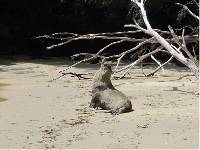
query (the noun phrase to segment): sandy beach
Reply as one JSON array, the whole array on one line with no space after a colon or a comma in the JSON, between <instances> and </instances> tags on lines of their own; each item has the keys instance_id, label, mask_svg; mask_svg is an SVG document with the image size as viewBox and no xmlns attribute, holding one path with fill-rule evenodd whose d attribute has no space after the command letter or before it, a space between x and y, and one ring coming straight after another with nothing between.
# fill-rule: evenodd
<instances>
[{"instance_id":1,"label":"sandy beach","mask_svg":"<svg viewBox=\"0 0 200 150\"><path fill-rule=\"evenodd\" d=\"M189 149L197 149L199 140L198 136L199 132L198 127L198 109L199 103L198 96L194 94L197 90L197 80L187 68L177 66L170 64L165 67L165 75L163 76L161 71L152 77L144 77L139 66L133 68L127 78L119 80L113 80L114 86L128 96L132 103L134 111L114 116L101 110L88 109L91 98L91 89L92 79L83 80L78 80L78 78L67 75L53 82L48 81L59 75L59 71L65 68L72 63L66 59L62 58L58 59L52 58L41 60L35 60L16 58L14 59L1 59L0 66L0 149L7 149L14 148L19 149L23 148L27 149L32 148L66 148L111 149L120 148L137 149L173 148L180 149L184 148ZM71 69L70 72L85 73L89 72L95 73L100 65L97 64L83 64ZM146 73L152 72L157 66L155 65L148 65L143 68ZM86 76L92 78L92 74Z\"/></svg>"}]
</instances>

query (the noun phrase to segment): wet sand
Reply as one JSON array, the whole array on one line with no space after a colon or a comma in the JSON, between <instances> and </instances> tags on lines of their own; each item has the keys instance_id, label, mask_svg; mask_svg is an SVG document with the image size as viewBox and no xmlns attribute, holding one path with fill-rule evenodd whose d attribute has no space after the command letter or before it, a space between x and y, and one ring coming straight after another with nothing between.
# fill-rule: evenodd
<instances>
[{"instance_id":1,"label":"wet sand","mask_svg":"<svg viewBox=\"0 0 200 150\"><path fill-rule=\"evenodd\" d=\"M132 102L134 111L129 113L113 116L109 113L99 110L88 109L88 107L91 97L91 79L85 80L79 80L75 77L68 75L60 79L53 82L48 82L53 78L59 76L58 72L72 63L64 59L28 60L18 60L0 60L0 67L0 148L60 148L101 148L105 149L124 148L134 149L139 148L147 148L151 149L160 148L174 148L178 149L182 148L191 149L198 148L198 105L198 96L194 94L197 90L197 81L190 71L186 68L180 68L173 65L166 66L165 75L161 75L161 72L152 77L144 77L141 70L137 66L133 68L127 78L119 80L113 80L114 86L128 96ZM72 72L85 73L89 72L93 73L98 69L99 65L86 64L83 64L70 70ZM144 68L146 73L150 73L157 65L149 65ZM87 75L87 77L92 77L92 75Z\"/></svg>"}]
</instances>

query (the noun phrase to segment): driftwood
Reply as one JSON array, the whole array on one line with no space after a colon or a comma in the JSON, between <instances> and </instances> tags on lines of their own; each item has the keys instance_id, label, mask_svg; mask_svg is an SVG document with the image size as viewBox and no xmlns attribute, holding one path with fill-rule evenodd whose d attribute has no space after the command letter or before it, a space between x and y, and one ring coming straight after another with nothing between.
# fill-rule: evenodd
<instances>
[{"instance_id":1,"label":"driftwood","mask_svg":"<svg viewBox=\"0 0 200 150\"><path fill-rule=\"evenodd\" d=\"M71 75L71 77L76 77L80 80L85 79L93 79L89 77L83 77L86 75L90 75L94 73L78 73L72 72L68 72L66 73L61 73L62 75L58 77L51 80L49 81L51 82L60 78L67 75Z\"/></svg>"},{"instance_id":2,"label":"driftwood","mask_svg":"<svg viewBox=\"0 0 200 150\"><path fill-rule=\"evenodd\" d=\"M61 75L58 79L68 74L78 77L78 79L84 79L83 74L78 74L67 71L73 67L77 66L78 64L88 62L97 59L112 60L116 60L116 65L115 65L112 77L119 72L124 71L122 76L119 78L123 78L129 71L132 67L138 64L150 56L159 66L151 73L144 76L153 76L158 70L162 69L164 75L164 69L163 67L167 64L174 58L176 59L188 67L194 74L198 78L199 74L198 61L195 55L191 53L191 50L188 50L187 45L189 43L199 42L199 35L185 35L185 28L182 29L182 35L177 35L175 30L169 25L169 31L162 31L158 29L153 29L150 24L148 20L144 6L144 0L131 0L139 9L143 20L146 27L141 27L134 19L134 24L125 25L125 27L134 28L137 30L131 31L118 32L108 33L99 33L95 34L77 35L79 34L64 32L66 33L55 33L50 35L46 35L35 37L35 39L52 39L58 41L58 43L47 47L48 50L58 47L62 46L71 42L79 40L90 40L99 39L108 40L112 40L112 42L99 50L96 54L86 53L82 53L73 55L71 59L77 58L84 55L84 58L70 66L60 71ZM109 48L115 45L123 43L124 42L132 42L137 45L133 47L118 54L108 56L104 56L103 53ZM125 56L143 51L141 47L147 45L147 44L154 45L155 49L144 51L144 53L131 63L126 65L125 67L119 68L119 65ZM162 52L170 54L171 56L169 60L162 64L153 55L157 53L162 53ZM134 38L134 34L138 33L144 33L150 35L151 37L138 38ZM185 6L180 3L175 4L180 6L187 10L192 16L199 20L199 17L193 13Z\"/></svg>"},{"instance_id":3,"label":"driftwood","mask_svg":"<svg viewBox=\"0 0 200 150\"><path fill-rule=\"evenodd\" d=\"M157 32L154 30L152 28L148 20L144 6L144 0L131 0L132 2L138 6L141 12L142 17L145 24L146 28L141 27L134 19L135 25L132 26L140 30L141 30L147 34L148 34L155 38L166 50L167 51L178 60L184 64L189 68L191 69L191 70L198 79L199 74L199 70L198 66L190 57L189 55L189 58L187 58L182 54L181 49L184 49L182 48L187 46L183 44L186 42L184 42L185 40L183 37L182 41L183 41L182 45L184 45L183 47L181 46L177 47L174 45L170 43ZM170 31L172 35L174 34L171 29L171 31ZM188 53L187 54L188 56Z\"/></svg>"}]
</instances>

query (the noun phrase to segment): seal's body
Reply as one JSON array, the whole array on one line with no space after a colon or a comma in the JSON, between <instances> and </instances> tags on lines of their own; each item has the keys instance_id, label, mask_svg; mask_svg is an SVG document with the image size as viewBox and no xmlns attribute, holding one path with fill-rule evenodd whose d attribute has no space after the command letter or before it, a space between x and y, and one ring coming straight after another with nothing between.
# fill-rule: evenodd
<instances>
[{"instance_id":1,"label":"seal's body","mask_svg":"<svg viewBox=\"0 0 200 150\"><path fill-rule=\"evenodd\" d=\"M110 80L112 73L111 66L107 64L103 63L102 62L101 68L98 70L93 79L92 94L92 99L90 105L90 107L94 108L98 108L99 107L106 110L110 110L112 114L118 114L126 112L132 111L132 105L130 100L121 92L114 88L114 87L111 82L111 78Z\"/></svg>"}]
</instances>

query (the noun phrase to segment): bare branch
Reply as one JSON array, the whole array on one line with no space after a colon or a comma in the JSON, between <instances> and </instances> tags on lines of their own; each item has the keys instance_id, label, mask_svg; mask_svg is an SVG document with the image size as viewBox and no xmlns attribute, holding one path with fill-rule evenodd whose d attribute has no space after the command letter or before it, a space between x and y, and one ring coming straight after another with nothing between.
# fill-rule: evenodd
<instances>
[{"instance_id":1,"label":"bare branch","mask_svg":"<svg viewBox=\"0 0 200 150\"><path fill-rule=\"evenodd\" d=\"M73 38L73 36L71 39L71 37L67 39L67 41L53 45L52 45L46 48L49 50L57 47L59 47L65 45L73 41L84 40L92 40L97 39L112 40L119 40L130 41L134 42L143 41L143 39L136 39L127 37L119 36L121 37L115 36L110 37L108 36L97 36L91 35L87 34L89 35L84 35L77 37Z\"/></svg>"},{"instance_id":2,"label":"bare branch","mask_svg":"<svg viewBox=\"0 0 200 150\"><path fill-rule=\"evenodd\" d=\"M194 5L195 3L198 8L199 6L198 2L195 1L197 0L191 0L194 2Z\"/></svg>"},{"instance_id":3,"label":"bare branch","mask_svg":"<svg viewBox=\"0 0 200 150\"><path fill-rule=\"evenodd\" d=\"M72 37L73 36L77 36L79 35L74 33L68 32L56 32L58 33L53 33L52 36L56 36L59 35L59 36L63 35L61 36L65 35L66 36L67 35Z\"/></svg>"},{"instance_id":4,"label":"bare branch","mask_svg":"<svg viewBox=\"0 0 200 150\"><path fill-rule=\"evenodd\" d=\"M98 57L99 56L96 55L92 56L93 57L83 59L68 67L67 68L60 71L58 72L60 73L64 72L72 68L73 67L77 66L79 64L87 62L93 60L97 59Z\"/></svg>"},{"instance_id":5,"label":"bare branch","mask_svg":"<svg viewBox=\"0 0 200 150\"><path fill-rule=\"evenodd\" d=\"M135 47L123 52L120 54L119 55L119 56L128 54L136 50L142 46L143 45L148 43L152 40L154 39L152 38L148 39L146 39L142 42L140 43L136 46Z\"/></svg>"},{"instance_id":6,"label":"bare branch","mask_svg":"<svg viewBox=\"0 0 200 150\"><path fill-rule=\"evenodd\" d=\"M140 26L134 18L134 23L136 24L132 26L146 33L148 33L148 30L145 29Z\"/></svg>"},{"instance_id":7,"label":"bare branch","mask_svg":"<svg viewBox=\"0 0 200 150\"><path fill-rule=\"evenodd\" d=\"M168 60L164 63L158 67L151 73L147 75L144 75L148 77L150 76L154 76L154 74L158 71L164 66L170 62L171 62L174 57L172 55L169 60Z\"/></svg>"},{"instance_id":8,"label":"bare branch","mask_svg":"<svg viewBox=\"0 0 200 150\"><path fill-rule=\"evenodd\" d=\"M121 53L122 54L115 55L108 57L106 57L106 59L115 58L113 57L118 58L118 61L116 66L114 70L114 75L116 71L122 58L126 55L136 50L142 46L143 45L147 43L153 39L154 38L150 38L150 39L144 41L138 44L138 45L131 49Z\"/></svg>"},{"instance_id":9,"label":"bare branch","mask_svg":"<svg viewBox=\"0 0 200 150\"><path fill-rule=\"evenodd\" d=\"M175 4L178 5L182 7L192 16L199 21L200 21L200 17L196 15L185 5L178 3Z\"/></svg>"},{"instance_id":10,"label":"bare branch","mask_svg":"<svg viewBox=\"0 0 200 150\"><path fill-rule=\"evenodd\" d=\"M122 40L114 42L113 42L109 44L100 50L99 51L97 54L98 55L104 51L108 48L114 45L124 42L126 40Z\"/></svg>"},{"instance_id":11,"label":"bare branch","mask_svg":"<svg viewBox=\"0 0 200 150\"><path fill-rule=\"evenodd\" d=\"M79 80L84 79L92 79L88 77L83 77L83 75L89 75L94 73L78 73L70 72L68 73L63 73L61 74L68 75L73 75L70 77L77 77Z\"/></svg>"},{"instance_id":12,"label":"bare branch","mask_svg":"<svg viewBox=\"0 0 200 150\"><path fill-rule=\"evenodd\" d=\"M129 72L131 68L143 60L152 55L162 50L163 47L161 46L159 47L155 50L144 55L143 55L138 59L132 63L120 69L115 71L115 73L122 72L120 71L126 70L120 78L123 78L128 72L128 70ZM112 76L113 78L114 73Z\"/></svg>"},{"instance_id":13,"label":"bare branch","mask_svg":"<svg viewBox=\"0 0 200 150\"><path fill-rule=\"evenodd\" d=\"M49 81L50 82L54 81L62 77L67 75L71 75L71 77L77 77L79 80L84 79L92 79L89 77L83 77L83 75L90 75L94 73L77 73L73 72L69 72L67 73L62 73L62 75Z\"/></svg>"},{"instance_id":14,"label":"bare branch","mask_svg":"<svg viewBox=\"0 0 200 150\"><path fill-rule=\"evenodd\" d=\"M187 48L186 45L184 34L184 30L183 28L182 35L182 39L183 45L179 40L179 39L175 33L174 32L174 31L171 26L168 26L169 29L174 39L174 41L177 45L178 43L178 45L187 55L191 60L195 62L196 66L198 63Z\"/></svg>"},{"instance_id":15,"label":"bare branch","mask_svg":"<svg viewBox=\"0 0 200 150\"><path fill-rule=\"evenodd\" d=\"M182 44L184 48L185 46L186 50L187 48L184 36L185 30L183 27L182 34L182 38L183 44Z\"/></svg>"},{"instance_id":16,"label":"bare branch","mask_svg":"<svg viewBox=\"0 0 200 150\"><path fill-rule=\"evenodd\" d=\"M151 56L151 57L159 66L162 70L164 76L165 72L164 69L159 61L152 55Z\"/></svg>"}]
</instances>

